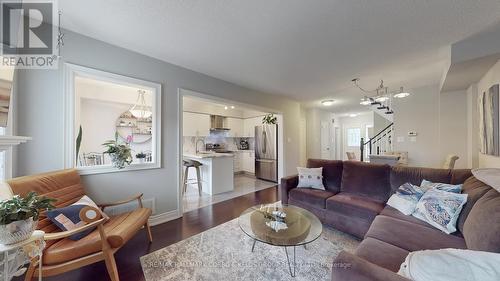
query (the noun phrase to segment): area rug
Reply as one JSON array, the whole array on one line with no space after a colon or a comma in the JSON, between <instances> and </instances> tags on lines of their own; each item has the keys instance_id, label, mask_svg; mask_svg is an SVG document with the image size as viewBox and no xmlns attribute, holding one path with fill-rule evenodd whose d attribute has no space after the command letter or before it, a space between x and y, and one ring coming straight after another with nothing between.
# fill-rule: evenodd
<instances>
[{"instance_id":1,"label":"area rug","mask_svg":"<svg viewBox=\"0 0 500 281\"><path fill-rule=\"evenodd\" d=\"M322 235L318 239L304 247L296 247L296 277L290 277L287 260L283 247L277 247L257 242L254 252L251 252L253 240L243 233L236 219L223 224L142 257L141 262L146 281L187 280L254 280L258 281L279 280L331 280L331 269L334 258L343 250L353 252L360 242L354 237L331 228L324 227ZM288 248L288 252L291 258L292 248Z\"/></svg>"}]
</instances>

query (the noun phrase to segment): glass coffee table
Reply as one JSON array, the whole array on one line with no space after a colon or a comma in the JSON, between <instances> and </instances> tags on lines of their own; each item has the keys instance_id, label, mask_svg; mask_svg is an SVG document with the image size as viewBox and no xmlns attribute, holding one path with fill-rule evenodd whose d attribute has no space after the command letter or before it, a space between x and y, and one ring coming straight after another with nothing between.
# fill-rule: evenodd
<instances>
[{"instance_id":1,"label":"glass coffee table","mask_svg":"<svg viewBox=\"0 0 500 281\"><path fill-rule=\"evenodd\" d=\"M257 241L271 245L284 247L290 273L291 277L295 277L296 259L295 248L298 246L304 246L316 240L322 234L322 225L318 218L312 213L304 209L291 205L269 204L267 205L258 205L245 210L238 219L239 225L243 232L253 239L252 252ZM290 260L287 248L293 247L293 272Z\"/></svg>"}]
</instances>

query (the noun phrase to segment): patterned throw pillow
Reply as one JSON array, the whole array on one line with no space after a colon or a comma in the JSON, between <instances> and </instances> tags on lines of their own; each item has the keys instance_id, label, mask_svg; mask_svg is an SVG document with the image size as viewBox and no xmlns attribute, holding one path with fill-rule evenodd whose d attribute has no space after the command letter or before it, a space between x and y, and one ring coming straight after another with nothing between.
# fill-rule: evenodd
<instances>
[{"instance_id":1,"label":"patterned throw pillow","mask_svg":"<svg viewBox=\"0 0 500 281\"><path fill-rule=\"evenodd\" d=\"M435 189L450 192L457 193L461 193L462 188L462 184L455 185L443 183L434 183L424 179L421 183L420 187L425 190Z\"/></svg>"},{"instance_id":2,"label":"patterned throw pillow","mask_svg":"<svg viewBox=\"0 0 500 281\"><path fill-rule=\"evenodd\" d=\"M73 204L63 208L54 209L47 212L47 217L56 225L63 231L72 230L79 227L83 226L87 224L80 216L82 210L86 211L90 207L96 209L100 212L101 216L107 219L109 218L104 212L100 211L99 207L87 196L83 196L81 199ZM79 240L84 237L90 233L95 229L88 229L88 230L75 234L69 237L72 240ZM89 214L97 216L97 214L92 214L93 209Z\"/></svg>"},{"instance_id":3,"label":"patterned throw pillow","mask_svg":"<svg viewBox=\"0 0 500 281\"><path fill-rule=\"evenodd\" d=\"M406 215L411 215L415 211L417 204L422 196L424 195L425 191L419 187L410 183L405 183L399 187L397 191L388 199L387 205L388 205L398 210L402 213Z\"/></svg>"},{"instance_id":4,"label":"patterned throw pillow","mask_svg":"<svg viewBox=\"0 0 500 281\"><path fill-rule=\"evenodd\" d=\"M318 168L307 168L297 167L298 173L299 182L297 187L300 188L310 188L322 190L325 190L323 183L323 179L322 172L323 168L322 167Z\"/></svg>"},{"instance_id":5,"label":"patterned throw pillow","mask_svg":"<svg viewBox=\"0 0 500 281\"><path fill-rule=\"evenodd\" d=\"M467 194L459 194L435 189L431 189L423 195L417 204L416 210L412 215L417 218L422 220L448 234L452 233L456 231L456 223L463 206L467 200Z\"/></svg>"}]
</instances>

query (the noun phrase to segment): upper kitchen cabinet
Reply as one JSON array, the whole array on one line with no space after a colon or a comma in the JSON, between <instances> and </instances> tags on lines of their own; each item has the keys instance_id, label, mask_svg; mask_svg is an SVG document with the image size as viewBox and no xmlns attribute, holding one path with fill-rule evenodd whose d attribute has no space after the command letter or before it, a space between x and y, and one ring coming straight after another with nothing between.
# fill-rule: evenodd
<instances>
[{"instance_id":1,"label":"upper kitchen cabinet","mask_svg":"<svg viewBox=\"0 0 500 281\"><path fill-rule=\"evenodd\" d=\"M261 125L262 123L262 117L256 117L252 118L248 118L243 120L244 126L243 124L244 130L243 137L255 137L255 126Z\"/></svg>"},{"instance_id":2,"label":"upper kitchen cabinet","mask_svg":"<svg viewBox=\"0 0 500 281\"><path fill-rule=\"evenodd\" d=\"M210 131L210 116L206 114L202 114L189 112L183 112L183 136L208 136Z\"/></svg>"},{"instance_id":3,"label":"upper kitchen cabinet","mask_svg":"<svg viewBox=\"0 0 500 281\"><path fill-rule=\"evenodd\" d=\"M229 136L234 137L242 137L244 132L244 123L243 119L238 118L234 118L228 117L227 119L226 117L227 128L229 128L230 129L229 134Z\"/></svg>"}]
</instances>

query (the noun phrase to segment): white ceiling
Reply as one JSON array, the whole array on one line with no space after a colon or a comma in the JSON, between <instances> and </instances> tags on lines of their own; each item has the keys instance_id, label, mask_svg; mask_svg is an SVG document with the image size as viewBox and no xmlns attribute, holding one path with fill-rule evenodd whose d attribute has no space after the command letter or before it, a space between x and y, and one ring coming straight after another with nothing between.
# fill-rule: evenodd
<instances>
[{"instance_id":1,"label":"white ceiling","mask_svg":"<svg viewBox=\"0 0 500 281\"><path fill-rule=\"evenodd\" d=\"M285 95L310 105L317 105L322 98L334 98L339 102L330 108L336 112L349 111L359 107L358 102L362 94L351 86L350 79L360 76L362 85L368 88L375 88L381 78L385 79L387 85L394 89L402 85L410 88L439 82L447 60L449 45L500 22L500 0L326 0L262 0L242 1L220 0L179 0L175 1L155 0L65 0L59 2L63 15L62 25L70 30L234 83L266 92Z\"/></svg>"}]
</instances>

